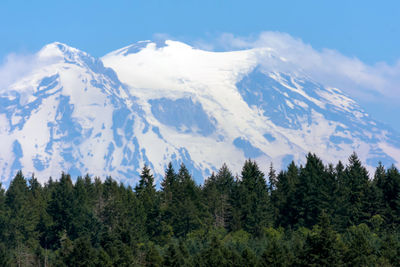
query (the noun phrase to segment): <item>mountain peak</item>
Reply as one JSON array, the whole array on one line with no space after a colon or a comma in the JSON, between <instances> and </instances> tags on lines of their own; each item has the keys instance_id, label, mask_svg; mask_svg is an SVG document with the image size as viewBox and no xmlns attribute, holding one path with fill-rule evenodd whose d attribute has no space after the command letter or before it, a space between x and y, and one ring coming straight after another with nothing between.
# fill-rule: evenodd
<instances>
[{"instance_id":1,"label":"mountain peak","mask_svg":"<svg viewBox=\"0 0 400 267\"><path fill-rule=\"evenodd\" d=\"M38 53L38 57L43 60L50 59L52 60L57 59L67 61L77 61L79 58L84 57L90 57L87 53L73 47L72 47L60 42L54 42L44 46Z\"/></svg>"},{"instance_id":2,"label":"mountain peak","mask_svg":"<svg viewBox=\"0 0 400 267\"><path fill-rule=\"evenodd\" d=\"M44 46L39 52L40 53L48 54L55 53L64 53L67 51L72 51L76 52L79 51L78 49L71 47L63 43L59 42L53 42Z\"/></svg>"},{"instance_id":3,"label":"mountain peak","mask_svg":"<svg viewBox=\"0 0 400 267\"><path fill-rule=\"evenodd\" d=\"M126 56L130 54L135 54L141 52L141 51L146 49L157 50L167 48L175 48L181 51L182 50L189 49L193 49L193 47L185 43L177 41L169 40L163 40L157 41L146 40L142 41L139 41L130 45L124 47L120 49L114 51L104 56L105 57L119 55Z\"/></svg>"}]
</instances>

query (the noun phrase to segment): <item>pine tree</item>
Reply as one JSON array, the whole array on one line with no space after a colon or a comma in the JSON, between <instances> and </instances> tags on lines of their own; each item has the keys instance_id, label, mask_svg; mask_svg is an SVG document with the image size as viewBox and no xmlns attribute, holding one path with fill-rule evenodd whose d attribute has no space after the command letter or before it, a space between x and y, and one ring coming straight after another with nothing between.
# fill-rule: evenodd
<instances>
[{"instance_id":1,"label":"pine tree","mask_svg":"<svg viewBox=\"0 0 400 267\"><path fill-rule=\"evenodd\" d=\"M249 248L247 246L242 252L241 254L242 262L241 266L246 267L250 267L257 266L258 262L258 259L254 252Z\"/></svg>"},{"instance_id":2,"label":"pine tree","mask_svg":"<svg viewBox=\"0 0 400 267\"><path fill-rule=\"evenodd\" d=\"M142 172L140 176L139 184L135 187L135 191L139 198L147 198L146 200L151 202L153 199L149 197L154 197L156 191L155 188L154 181L154 177L150 172L150 170L147 165L144 165Z\"/></svg>"},{"instance_id":3,"label":"pine tree","mask_svg":"<svg viewBox=\"0 0 400 267\"><path fill-rule=\"evenodd\" d=\"M6 237L8 237L8 221L6 220L7 216L6 204L5 201L6 197L5 195L5 191L0 182L0 229L2 229L2 231L0 231L0 266L7 266L11 265L11 258L10 247L6 247L5 243L7 242Z\"/></svg>"},{"instance_id":4,"label":"pine tree","mask_svg":"<svg viewBox=\"0 0 400 267\"><path fill-rule=\"evenodd\" d=\"M220 193L217 188L216 182L216 178L214 173L212 173L212 174L209 178L205 180L204 185L202 189L202 191L204 203L207 207L208 208L208 212L212 215L212 222L213 226L218 227L223 227L225 226L224 222L225 222L222 211L223 211L222 203L224 202L222 197Z\"/></svg>"},{"instance_id":5,"label":"pine tree","mask_svg":"<svg viewBox=\"0 0 400 267\"><path fill-rule=\"evenodd\" d=\"M9 247L7 247L2 243L0 243L0 266L12 266L12 262L11 251Z\"/></svg>"},{"instance_id":6,"label":"pine tree","mask_svg":"<svg viewBox=\"0 0 400 267\"><path fill-rule=\"evenodd\" d=\"M380 248L380 252L385 259L387 259L392 266L396 266L399 264L400 260L400 237L398 233L389 233L382 237L382 247Z\"/></svg>"},{"instance_id":7,"label":"pine tree","mask_svg":"<svg viewBox=\"0 0 400 267\"><path fill-rule=\"evenodd\" d=\"M398 170L393 166L387 170L386 173L385 179L382 186L383 197L384 199L385 211L384 215L388 223L394 226L400 223L400 174Z\"/></svg>"},{"instance_id":8,"label":"pine tree","mask_svg":"<svg viewBox=\"0 0 400 267\"><path fill-rule=\"evenodd\" d=\"M146 215L142 204L136 196L131 187L126 187L122 184L118 184L110 177L105 180L104 187L103 196L105 200L105 205L103 213L101 215L104 221L104 227L103 232L104 236L109 238L112 240L116 239L122 241L121 247L125 252L125 245L129 248L134 248L137 243L142 242L146 239L146 229L145 225L146 221ZM126 257L129 258L131 254L127 254Z\"/></svg>"},{"instance_id":9,"label":"pine tree","mask_svg":"<svg viewBox=\"0 0 400 267\"><path fill-rule=\"evenodd\" d=\"M5 203L9 210L7 224L7 231L8 235L7 239L7 243L10 248L14 248L16 264L19 265L29 262L35 257L32 252L38 245L37 231L35 231L37 220L37 214L36 214L29 197L30 194L27 182L21 171L19 171L11 183L6 193Z\"/></svg>"},{"instance_id":10,"label":"pine tree","mask_svg":"<svg viewBox=\"0 0 400 267\"><path fill-rule=\"evenodd\" d=\"M234 185L234 179L231 173L225 163L218 172L217 175L212 174L210 178L205 181L203 188L204 201L213 217L213 222L214 226L219 227L223 227L229 230L229 224L231 220L232 214L232 197Z\"/></svg>"},{"instance_id":11,"label":"pine tree","mask_svg":"<svg viewBox=\"0 0 400 267\"><path fill-rule=\"evenodd\" d=\"M276 210L275 213L275 225L280 226L286 227L295 225L298 221L298 211L296 205L297 201L296 190L299 183L299 169L293 161L289 165L287 171L282 171L278 174L277 178L276 189L272 192L271 197L272 203Z\"/></svg>"},{"instance_id":12,"label":"pine tree","mask_svg":"<svg viewBox=\"0 0 400 267\"><path fill-rule=\"evenodd\" d=\"M241 197L242 199L240 192L241 192L240 185L240 177L236 176L233 183L232 192L230 200L230 204L232 208L230 216L230 220L228 223L228 227L227 227L229 232L234 232L238 231L242 229L242 223L243 223L240 206L241 208Z\"/></svg>"},{"instance_id":13,"label":"pine tree","mask_svg":"<svg viewBox=\"0 0 400 267\"><path fill-rule=\"evenodd\" d=\"M272 224L272 210L270 205L267 187L264 175L259 169L257 164L255 161L247 160L244 165L242 171L238 190L239 200L239 207L235 207L240 209L241 223L244 230L256 236L260 236L262 233L262 229Z\"/></svg>"},{"instance_id":14,"label":"pine tree","mask_svg":"<svg viewBox=\"0 0 400 267\"><path fill-rule=\"evenodd\" d=\"M100 247L97 252L97 254L94 264L95 262L95 266L112 267L113 265L112 260L105 250L101 247Z\"/></svg>"},{"instance_id":15,"label":"pine tree","mask_svg":"<svg viewBox=\"0 0 400 267\"><path fill-rule=\"evenodd\" d=\"M217 187L218 191L224 194L228 195L232 194L232 192L234 185L234 178L231 172L226 164L224 163L220 169L218 171L216 177L215 175L215 180Z\"/></svg>"},{"instance_id":16,"label":"pine tree","mask_svg":"<svg viewBox=\"0 0 400 267\"><path fill-rule=\"evenodd\" d=\"M72 250L63 260L67 265L68 266L74 266L78 267L80 266L84 267L89 266L95 266L94 263L96 259L96 252L91 245L88 239L84 238L78 238L73 242L72 246Z\"/></svg>"},{"instance_id":17,"label":"pine tree","mask_svg":"<svg viewBox=\"0 0 400 267\"><path fill-rule=\"evenodd\" d=\"M330 179L321 160L314 154L309 153L307 156L307 161L305 166L300 170L299 183L296 189L296 196L297 202L295 206L299 212L299 222L301 226L311 227L317 223L318 217L324 209L327 211L331 209L330 202L330 198L332 191L334 181Z\"/></svg>"},{"instance_id":18,"label":"pine tree","mask_svg":"<svg viewBox=\"0 0 400 267\"><path fill-rule=\"evenodd\" d=\"M277 177L275 169L274 170L273 166L272 162L271 162L268 174L268 190L270 194L275 190L276 190L277 182Z\"/></svg>"},{"instance_id":19,"label":"pine tree","mask_svg":"<svg viewBox=\"0 0 400 267\"><path fill-rule=\"evenodd\" d=\"M337 236L336 232L332 228L330 222L329 217L323 210L319 217L319 221L318 225L314 226L312 231L307 235L304 253L302 257L302 264L305 266L332 266L341 264L341 252L339 244L338 246Z\"/></svg>"},{"instance_id":20,"label":"pine tree","mask_svg":"<svg viewBox=\"0 0 400 267\"><path fill-rule=\"evenodd\" d=\"M203 250L197 258L195 264L197 266L205 266L203 267L212 266L232 266L229 261L229 257L227 257L226 252L223 246L223 245L218 238L214 236L215 237L212 237L211 241L208 247Z\"/></svg>"},{"instance_id":21,"label":"pine tree","mask_svg":"<svg viewBox=\"0 0 400 267\"><path fill-rule=\"evenodd\" d=\"M204 217L208 214L205 213L206 209L202 202L200 188L195 183L184 164L181 164L177 177L176 184L172 188L172 204L169 208L169 212L171 215L171 225L173 228L174 234L179 237L184 236L191 231L199 228L202 224L202 222L208 220Z\"/></svg>"},{"instance_id":22,"label":"pine tree","mask_svg":"<svg viewBox=\"0 0 400 267\"><path fill-rule=\"evenodd\" d=\"M53 240L49 240L50 245L55 248L60 246L60 239L65 232L68 236L72 231L73 212L74 206L74 190L71 178L69 174L62 173L61 177L59 181L55 183L51 198L47 210L48 214L51 216L53 223L49 235L55 239Z\"/></svg>"},{"instance_id":23,"label":"pine tree","mask_svg":"<svg viewBox=\"0 0 400 267\"><path fill-rule=\"evenodd\" d=\"M259 265L264 267L271 266L288 266L289 264L288 257L288 253L285 248L283 244L282 240L278 240L275 238L271 238L273 239L268 240L267 246L262 255L260 261Z\"/></svg>"},{"instance_id":24,"label":"pine tree","mask_svg":"<svg viewBox=\"0 0 400 267\"><path fill-rule=\"evenodd\" d=\"M184 264L188 261L182 255L181 251L178 249L174 243L171 243L168 248L163 260L163 266L170 267L174 267L187 266Z\"/></svg>"},{"instance_id":25,"label":"pine tree","mask_svg":"<svg viewBox=\"0 0 400 267\"><path fill-rule=\"evenodd\" d=\"M377 167L375 171L374 178L373 180L375 185L379 188L382 189L384 186L386 179L386 173L385 168L382 164L382 162L379 162Z\"/></svg>"},{"instance_id":26,"label":"pine tree","mask_svg":"<svg viewBox=\"0 0 400 267\"><path fill-rule=\"evenodd\" d=\"M141 202L145 212L146 216L146 232L149 237L152 238L160 234L161 230L160 228L161 226L161 213L159 208L160 204L159 198L155 188L154 181L154 176L150 172L150 170L146 164L142 170L140 177L139 184L135 187L135 191L139 201Z\"/></svg>"},{"instance_id":27,"label":"pine tree","mask_svg":"<svg viewBox=\"0 0 400 267\"><path fill-rule=\"evenodd\" d=\"M3 229L3 231L0 231L0 243L5 242L6 240L6 236L7 224L8 224L6 220L7 215L6 202L5 190L3 188L1 182L0 185L0 229Z\"/></svg>"},{"instance_id":28,"label":"pine tree","mask_svg":"<svg viewBox=\"0 0 400 267\"><path fill-rule=\"evenodd\" d=\"M93 189L93 185L89 176L87 175L84 177L86 178L78 177L74 186L73 191L72 209L71 210L72 214L72 218L71 225L69 232L69 237L73 240L79 237L86 237L91 239L96 237L100 229L99 222L95 216L94 212Z\"/></svg>"},{"instance_id":29,"label":"pine tree","mask_svg":"<svg viewBox=\"0 0 400 267\"><path fill-rule=\"evenodd\" d=\"M328 215L330 220L333 226L336 217L336 213L339 207L338 206L340 203L340 192L337 169L334 165L330 163L327 167L325 173L326 171L327 184L326 182L327 188L326 187L327 190L328 208L324 209ZM335 226L334 229L336 230Z\"/></svg>"},{"instance_id":30,"label":"pine tree","mask_svg":"<svg viewBox=\"0 0 400 267\"><path fill-rule=\"evenodd\" d=\"M348 216L349 204L348 200L349 190L348 184L345 175L345 167L340 160L335 167L334 173L336 182L337 189L335 195L336 203L333 203L334 210L333 219L332 219L334 227L337 231L342 232L347 228L348 222Z\"/></svg>"},{"instance_id":31,"label":"pine tree","mask_svg":"<svg viewBox=\"0 0 400 267\"><path fill-rule=\"evenodd\" d=\"M375 244L377 243L376 237L370 230L367 225L362 223L362 224L356 226L352 226L348 228L344 236L345 243L347 248L344 254L344 261L347 265L352 266L379 266L377 263L377 257L375 249L376 248Z\"/></svg>"},{"instance_id":32,"label":"pine tree","mask_svg":"<svg viewBox=\"0 0 400 267\"><path fill-rule=\"evenodd\" d=\"M344 192L346 194L344 200L348 203L346 206L347 209L344 222L348 225L357 225L363 222L365 222L370 218L369 209L368 197L370 193L370 189L368 172L365 167L364 168L355 152L349 157L349 163L345 170L344 175L344 184L346 188Z\"/></svg>"},{"instance_id":33,"label":"pine tree","mask_svg":"<svg viewBox=\"0 0 400 267\"><path fill-rule=\"evenodd\" d=\"M171 161L166 168L164 178L161 183L160 202L160 209L161 219L160 232L158 235L158 241L164 243L168 242L173 235L173 230L172 225L174 214L174 209L173 207L176 196L175 197L173 193L177 190L178 184L177 179L177 175L173 167Z\"/></svg>"},{"instance_id":34,"label":"pine tree","mask_svg":"<svg viewBox=\"0 0 400 267\"><path fill-rule=\"evenodd\" d=\"M161 182L162 190L162 197L163 195L162 201L164 205L169 205L172 201L172 192L177 183L177 175L173 167L171 162L170 162L167 167L163 181Z\"/></svg>"},{"instance_id":35,"label":"pine tree","mask_svg":"<svg viewBox=\"0 0 400 267\"><path fill-rule=\"evenodd\" d=\"M383 216L384 216L385 212L385 206L383 192L384 183L386 179L386 172L384 167L380 161L375 171L374 177L371 183L370 184L370 192L368 196L369 209L368 213L372 216L376 215Z\"/></svg>"},{"instance_id":36,"label":"pine tree","mask_svg":"<svg viewBox=\"0 0 400 267\"><path fill-rule=\"evenodd\" d=\"M153 243L149 244L148 243L146 250L145 262L145 266L152 267L162 266L162 260L163 260L159 253L159 252Z\"/></svg>"}]
</instances>

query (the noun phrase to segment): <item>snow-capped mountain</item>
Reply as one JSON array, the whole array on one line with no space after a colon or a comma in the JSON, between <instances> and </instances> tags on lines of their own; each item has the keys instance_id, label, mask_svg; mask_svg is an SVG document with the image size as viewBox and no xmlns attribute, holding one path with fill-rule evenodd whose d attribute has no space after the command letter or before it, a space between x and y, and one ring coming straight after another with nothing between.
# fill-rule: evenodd
<instances>
[{"instance_id":1,"label":"snow-capped mountain","mask_svg":"<svg viewBox=\"0 0 400 267\"><path fill-rule=\"evenodd\" d=\"M6 185L20 168L28 175L33 172L43 182L50 176L57 178L62 171L69 172L74 177L88 173L104 178L109 175L118 180L132 184L136 182L143 164L148 163L160 180L169 161L177 165L182 162L190 169L195 179L200 182L227 161L233 172L239 172L245 158L255 158L265 171L271 162L278 168L284 167L292 160L302 162L309 151L314 152L328 162L344 161L354 150L371 169L381 160L384 164L398 164L400 160L400 136L388 127L375 121L358 106L356 102L337 89L324 86L270 48L262 48L229 52L212 52L200 50L176 41L167 41L162 45L146 41L117 50L99 59L94 58L86 53L59 43L49 44L37 53L37 60L46 62L8 88L0 88L0 178Z\"/></svg>"}]
</instances>

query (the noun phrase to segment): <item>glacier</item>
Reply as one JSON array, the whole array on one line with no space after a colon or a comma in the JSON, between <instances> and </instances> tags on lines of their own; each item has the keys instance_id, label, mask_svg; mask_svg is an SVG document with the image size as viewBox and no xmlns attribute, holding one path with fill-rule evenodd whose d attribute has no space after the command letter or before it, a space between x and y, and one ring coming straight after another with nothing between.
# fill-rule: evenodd
<instances>
[{"instance_id":1,"label":"glacier","mask_svg":"<svg viewBox=\"0 0 400 267\"><path fill-rule=\"evenodd\" d=\"M166 165L170 162L177 167L184 162L199 184L226 161L234 173L239 173L246 158L254 158L265 171L272 162L277 169L284 168L293 160L302 164L308 151L314 152L326 162L345 161L354 150L371 172L379 161L386 165L398 164L400 160L400 135L388 126L376 121L353 100L339 89L324 85L268 47L226 52L203 51L178 41L167 40L163 43L144 41L114 51L100 58L95 58L82 51L57 42L45 46L36 55L36 60L43 62L7 88L0 88L0 181L6 186L20 169L27 175L33 174L43 182L52 177L57 179L62 171L70 173L74 178L87 174L104 178L110 176L125 184L136 184L143 164L148 164L155 174L157 182L161 181Z\"/></svg>"}]
</instances>

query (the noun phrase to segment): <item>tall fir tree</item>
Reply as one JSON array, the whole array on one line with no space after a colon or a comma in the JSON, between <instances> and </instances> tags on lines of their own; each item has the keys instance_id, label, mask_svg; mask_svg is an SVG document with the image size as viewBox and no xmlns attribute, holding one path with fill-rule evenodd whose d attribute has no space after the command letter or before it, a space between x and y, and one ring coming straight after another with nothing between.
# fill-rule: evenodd
<instances>
[{"instance_id":1,"label":"tall fir tree","mask_svg":"<svg viewBox=\"0 0 400 267\"><path fill-rule=\"evenodd\" d=\"M314 154L308 153L306 160L306 165L300 170L299 183L296 189L296 200L295 206L299 213L299 226L305 226L310 228L318 222L318 218L322 211L323 210L329 211L331 208L330 204L334 180L330 179L321 160Z\"/></svg>"},{"instance_id":2,"label":"tall fir tree","mask_svg":"<svg viewBox=\"0 0 400 267\"><path fill-rule=\"evenodd\" d=\"M276 171L273 166L273 163L271 162L268 174L268 190L270 194L275 190L276 190L277 182L277 178Z\"/></svg>"},{"instance_id":3,"label":"tall fir tree","mask_svg":"<svg viewBox=\"0 0 400 267\"><path fill-rule=\"evenodd\" d=\"M289 165L286 171L282 171L278 174L277 179L276 188L271 194L271 199L275 210L274 214L275 218L275 224L278 226L288 227L289 226L294 226L298 221L299 216L298 211L296 205L297 201L296 194L296 190L299 183L299 170L293 160Z\"/></svg>"},{"instance_id":4,"label":"tall fir tree","mask_svg":"<svg viewBox=\"0 0 400 267\"><path fill-rule=\"evenodd\" d=\"M172 204L171 208L172 220L171 226L173 227L174 234L178 237L186 236L191 231L199 228L203 222L207 220L206 215L207 217L206 209L201 198L200 188L196 185L185 165L182 163L177 175L177 181L176 185L172 187Z\"/></svg>"},{"instance_id":5,"label":"tall fir tree","mask_svg":"<svg viewBox=\"0 0 400 267\"><path fill-rule=\"evenodd\" d=\"M7 229L7 225L6 218L7 214L6 205L6 201L5 191L0 182L0 229L3 229L3 231L0 231L0 243L2 243L6 241L6 233L5 229Z\"/></svg>"},{"instance_id":6,"label":"tall fir tree","mask_svg":"<svg viewBox=\"0 0 400 267\"><path fill-rule=\"evenodd\" d=\"M232 196L234 188L234 179L232 174L228 168L226 164L223 164L216 175L212 174L210 178L206 180L203 187L204 201L213 217L213 222L214 226L219 227L223 227L229 230L229 226L232 216Z\"/></svg>"},{"instance_id":7,"label":"tall fir tree","mask_svg":"<svg viewBox=\"0 0 400 267\"><path fill-rule=\"evenodd\" d=\"M5 203L9 211L7 217L7 227L2 231L6 230L8 234L7 239L6 237L8 247L14 249L14 257L17 264L18 265L32 261L33 255L32 250L38 246L38 234L36 230L36 226L38 217L34 206L32 206L29 188L26 180L21 171L19 171L11 183L6 193Z\"/></svg>"},{"instance_id":8,"label":"tall fir tree","mask_svg":"<svg viewBox=\"0 0 400 267\"><path fill-rule=\"evenodd\" d=\"M400 223L400 174L397 168L392 165L386 172L385 180L384 180L382 188L384 199L385 210L384 215L386 219L388 224L394 227Z\"/></svg>"},{"instance_id":9,"label":"tall fir tree","mask_svg":"<svg viewBox=\"0 0 400 267\"><path fill-rule=\"evenodd\" d=\"M342 258L341 256L343 252L339 243L337 233L333 229L330 222L329 215L323 211L322 211L319 217L319 223L313 227L312 231L307 235L305 244L305 248L301 257L301 264L304 266L338 266L342 265Z\"/></svg>"},{"instance_id":10,"label":"tall fir tree","mask_svg":"<svg viewBox=\"0 0 400 267\"><path fill-rule=\"evenodd\" d=\"M346 194L344 200L348 203L344 206L347 208L346 213L344 218L344 223L347 223L347 226L353 225L357 225L368 220L372 216L369 213L369 201L368 197L370 193L370 189L369 177L368 172L359 159L356 153L353 153L349 158L349 163L346 168L344 174L344 183L346 188L343 192Z\"/></svg>"},{"instance_id":11,"label":"tall fir tree","mask_svg":"<svg viewBox=\"0 0 400 267\"><path fill-rule=\"evenodd\" d=\"M70 175L62 173L61 177L59 181L55 183L52 193L51 199L47 208L47 213L51 216L53 223L50 231L48 235L54 239L50 241L52 247L58 247L61 245L60 240L65 232L68 236L72 231L72 227L74 204L74 190L72 181Z\"/></svg>"},{"instance_id":12,"label":"tall fir tree","mask_svg":"<svg viewBox=\"0 0 400 267\"><path fill-rule=\"evenodd\" d=\"M161 234L161 221L160 200L159 195L156 191L154 181L154 177L151 172L147 165L144 165L142 172L140 176L139 184L135 187L135 191L139 201L141 202L145 212L146 216L146 232L149 238L153 238L156 236Z\"/></svg>"},{"instance_id":13,"label":"tall fir tree","mask_svg":"<svg viewBox=\"0 0 400 267\"><path fill-rule=\"evenodd\" d=\"M162 196L162 201L164 205L167 205L171 203L172 199L172 193L174 189L174 188L177 184L177 175L173 167L171 162L169 162L169 163L166 170L165 171L165 175L163 181L161 182Z\"/></svg>"},{"instance_id":14,"label":"tall fir tree","mask_svg":"<svg viewBox=\"0 0 400 267\"><path fill-rule=\"evenodd\" d=\"M371 216L377 215L384 216L385 210L385 206L383 193L383 189L384 183L386 179L386 174L385 167L381 164L383 163L379 162L377 167L376 167L373 179L370 183L370 193L368 197L369 207L369 211L368 211Z\"/></svg>"},{"instance_id":15,"label":"tall fir tree","mask_svg":"<svg viewBox=\"0 0 400 267\"><path fill-rule=\"evenodd\" d=\"M264 227L269 227L272 223L272 211L269 198L266 181L265 182L264 174L260 171L256 162L251 160L247 160L242 168L241 179L238 190L239 202L237 207L240 211L241 224L244 230L256 236L260 236Z\"/></svg>"}]
</instances>

